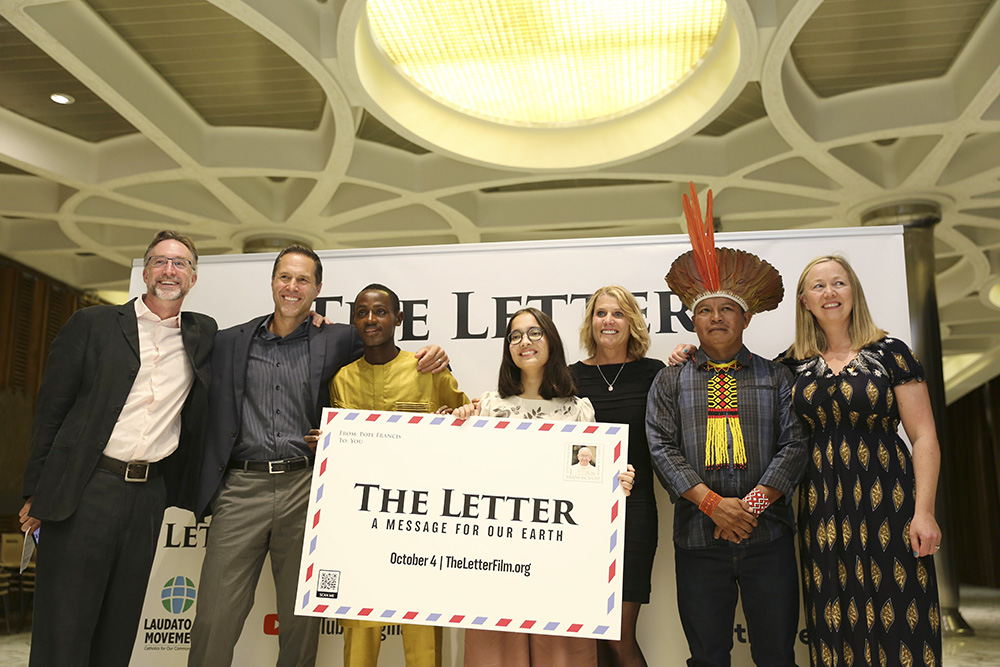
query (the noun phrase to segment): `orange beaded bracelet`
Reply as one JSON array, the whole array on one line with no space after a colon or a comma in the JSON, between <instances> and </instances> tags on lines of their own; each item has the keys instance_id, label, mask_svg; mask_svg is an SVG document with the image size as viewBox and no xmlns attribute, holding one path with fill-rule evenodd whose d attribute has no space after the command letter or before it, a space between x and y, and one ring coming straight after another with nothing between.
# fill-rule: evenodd
<instances>
[{"instance_id":1,"label":"orange beaded bracelet","mask_svg":"<svg viewBox=\"0 0 1000 667\"><path fill-rule=\"evenodd\" d=\"M717 507L723 498L717 493L709 491L699 505L699 510L711 517Z\"/></svg>"}]
</instances>

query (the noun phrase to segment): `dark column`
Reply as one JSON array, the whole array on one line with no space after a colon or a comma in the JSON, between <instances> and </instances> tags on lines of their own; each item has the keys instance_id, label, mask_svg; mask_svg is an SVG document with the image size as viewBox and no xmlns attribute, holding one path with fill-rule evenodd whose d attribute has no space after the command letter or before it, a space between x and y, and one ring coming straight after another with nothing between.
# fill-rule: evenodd
<instances>
[{"instance_id":1,"label":"dark column","mask_svg":"<svg viewBox=\"0 0 1000 667\"><path fill-rule=\"evenodd\" d=\"M957 572L953 559L954 552L949 509L949 462L955 453L945 440L944 420L946 416L941 344L935 281L934 227L941 219L940 207L934 202L909 202L880 208L866 213L861 220L864 225L902 225L904 229L904 243L912 346L925 371L942 457L936 500L935 515L943 533L941 549L934 557L938 578L942 628L946 633L961 634L973 634L973 630L959 613L960 599Z\"/></svg>"}]
</instances>

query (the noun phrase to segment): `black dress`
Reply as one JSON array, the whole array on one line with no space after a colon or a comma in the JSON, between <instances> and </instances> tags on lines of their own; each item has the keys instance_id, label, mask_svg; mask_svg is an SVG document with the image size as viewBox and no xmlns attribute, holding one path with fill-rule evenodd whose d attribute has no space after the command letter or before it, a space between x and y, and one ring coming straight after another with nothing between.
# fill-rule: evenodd
<instances>
[{"instance_id":1,"label":"black dress","mask_svg":"<svg viewBox=\"0 0 1000 667\"><path fill-rule=\"evenodd\" d=\"M910 452L897 433L900 417L892 387L923 378L923 369L906 345L897 339L887 338L863 349L841 373L835 375L820 356L803 362L784 360L797 374L793 397L794 407L811 428L810 461L799 497L799 531L806 617L812 665L941 665L940 614L933 558L915 558L909 540L909 526L914 513L914 474Z\"/></svg>"},{"instance_id":2,"label":"black dress","mask_svg":"<svg viewBox=\"0 0 1000 667\"><path fill-rule=\"evenodd\" d=\"M645 429L646 404L648 391L656 375L665 366L660 360L644 358L624 364L603 365L600 369L608 380L603 379L597 367L578 362L570 366L578 396L589 398L595 409L597 421L627 424L629 428L628 461L635 469L635 484L627 500L624 555L623 600L628 602L649 603L652 566L658 540L658 520L654 494L654 478ZM614 390L609 392L607 381L612 381Z\"/></svg>"}]
</instances>

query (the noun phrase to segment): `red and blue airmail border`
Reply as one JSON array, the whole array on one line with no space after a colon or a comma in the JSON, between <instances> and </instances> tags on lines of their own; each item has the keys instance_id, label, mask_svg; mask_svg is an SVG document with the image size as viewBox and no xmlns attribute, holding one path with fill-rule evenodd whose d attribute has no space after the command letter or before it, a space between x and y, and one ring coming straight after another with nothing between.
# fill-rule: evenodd
<instances>
[{"instance_id":1,"label":"red and blue airmail border","mask_svg":"<svg viewBox=\"0 0 1000 667\"><path fill-rule=\"evenodd\" d=\"M316 455L300 573L296 614L362 619L388 624L405 623L618 640L620 633L622 560L625 522L625 497L617 477L627 463L627 425L476 417L465 420L443 415L327 409Z\"/></svg>"}]
</instances>

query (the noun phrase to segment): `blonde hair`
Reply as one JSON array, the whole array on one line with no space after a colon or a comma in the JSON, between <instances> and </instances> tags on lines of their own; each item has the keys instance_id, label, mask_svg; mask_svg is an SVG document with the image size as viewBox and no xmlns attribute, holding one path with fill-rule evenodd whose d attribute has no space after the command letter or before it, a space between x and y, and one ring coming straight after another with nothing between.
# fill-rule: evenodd
<instances>
[{"instance_id":1,"label":"blonde hair","mask_svg":"<svg viewBox=\"0 0 1000 667\"><path fill-rule=\"evenodd\" d=\"M815 258L808 263L801 273L796 290L796 315L795 340L789 351L791 357L802 360L821 355L827 349L828 343L826 337L813 314L805 308L803 301L807 275L813 267L821 263L831 261L837 262L846 272L853 296L853 305L849 327L849 333L852 350L858 350L883 339L888 333L876 325L872 318L862 286L850 264L842 255L827 255Z\"/></svg>"},{"instance_id":2,"label":"blonde hair","mask_svg":"<svg viewBox=\"0 0 1000 667\"><path fill-rule=\"evenodd\" d=\"M621 311L625 314L629 327L629 337L627 354L637 359L644 358L649 348L651 340L640 308L632 293L623 287L616 285L610 285L598 289L589 299L586 308L583 322L580 328L580 344L590 357L596 356L597 350L597 345L594 339L592 323L596 306L597 299L601 296L606 295L617 299Z\"/></svg>"}]
</instances>

